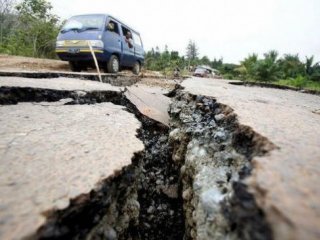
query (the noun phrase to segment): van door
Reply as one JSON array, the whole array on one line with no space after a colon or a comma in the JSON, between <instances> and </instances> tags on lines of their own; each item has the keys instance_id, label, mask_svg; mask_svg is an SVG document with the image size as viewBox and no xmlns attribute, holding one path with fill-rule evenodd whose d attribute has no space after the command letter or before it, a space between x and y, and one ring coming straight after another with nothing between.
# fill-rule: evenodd
<instances>
[{"instance_id":1,"label":"van door","mask_svg":"<svg viewBox=\"0 0 320 240\"><path fill-rule=\"evenodd\" d=\"M127 67L133 67L134 63L135 63L134 46L133 40L132 37L132 31L131 31L127 28L123 26L121 28L123 36L122 38L123 52L123 58L122 65L126 66ZM127 35L129 32L130 37L128 39ZM128 43L129 40L131 43L132 44ZM127 41L126 40L127 37Z\"/></svg>"},{"instance_id":2,"label":"van door","mask_svg":"<svg viewBox=\"0 0 320 240\"><path fill-rule=\"evenodd\" d=\"M140 35L134 32L132 34L134 42L134 52L136 60L140 60L141 64L143 62L144 56L144 52L143 45L141 40Z\"/></svg>"},{"instance_id":3,"label":"van door","mask_svg":"<svg viewBox=\"0 0 320 240\"><path fill-rule=\"evenodd\" d=\"M109 55L108 57L110 57L111 54L117 53L120 57L121 58L122 54L122 41L120 33L120 25L116 21L112 19L108 19L106 23L106 25L104 33L104 43L105 49ZM122 58L118 60L121 62Z\"/></svg>"}]
</instances>

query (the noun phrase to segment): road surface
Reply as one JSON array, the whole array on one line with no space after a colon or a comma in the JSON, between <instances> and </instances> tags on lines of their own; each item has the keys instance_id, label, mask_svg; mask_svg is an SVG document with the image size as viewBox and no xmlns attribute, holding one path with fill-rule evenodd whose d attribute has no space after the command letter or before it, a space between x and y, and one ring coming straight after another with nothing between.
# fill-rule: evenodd
<instances>
[{"instance_id":1,"label":"road surface","mask_svg":"<svg viewBox=\"0 0 320 240\"><path fill-rule=\"evenodd\" d=\"M218 102L229 106L235 111L241 124L252 127L257 132L268 139L279 148L264 156L255 158L253 175L248 181L254 193L259 204L264 210L271 225L276 239L320 239L320 182L319 178L320 174L320 100L319 96L290 91L266 88L238 86L229 84L227 80L192 78L183 82L184 91L197 95L203 95L215 97ZM260 195L262 190L264 194Z\"/></svg>"},{"instance_id":2,"label":"road surface","mask_svg":"<svg viewBox=\"0 0 320 240\"><path fill-rule=\"evenodd\" d=\"M59 102L25 103L0 106L0 200L0 239L19 239L33 233L45 220L42 213L55 208L65 208L68 204L69 199L94 189L98 182L112 175L114 171L130 164L133 153L143 150L143 145L136 135L141 124L133 114L127 112L123 107L108 103L88 105L64 105L71 99L65 99ZM264 156L253 158L254 170L247 182L259 205L264 211L270 223L276 239L320 239L320 180L320 97L303 93L266 88L238 86L230 84L223 80L192 78L183 82L184 91L197 95L213 96L219 102L233 108L241 124L251 127L278 147ZM13 87L28 87L33 88L83 92L102 91L122 92L126 89L97 82L65 78L47 79L39 79L8 77L0 77L0 86ZM140 83L127 88L125 95L142 113L166 125L170 123L167 111L170 100L163 95L164 89L146 80L147 84Z\"/></svg>"},{"instance_id":3,"label":"road surface","mask_svg":"<svg viewBox=\"0 0 320 240\"><path fill-rule=\"evenodd\" d=\"M19 103L15 105L0 105L0 201L0 239L20 239L34 233L46 220L44 213L53 209L65 209L69 204L69 200L89 192L97 187L100 181L108 178L124 167L130 165L134 154L144 149L144 145L137 137L137 130L141 125L134 115L125 110L125 107L115 105L111 103L105 103L90 105L65 105L70 99L63 99L59 102ZM45 89L78 92L82 94L94 91L106 92L110 91L120 93L123 89L98 82L64 78L48 79L38 79L7 77L1 77L0 86ZM154 94L149 93L147 98L152 101ZM150 110L146 114L154 112Z\"/></svg>"}]
</instances>

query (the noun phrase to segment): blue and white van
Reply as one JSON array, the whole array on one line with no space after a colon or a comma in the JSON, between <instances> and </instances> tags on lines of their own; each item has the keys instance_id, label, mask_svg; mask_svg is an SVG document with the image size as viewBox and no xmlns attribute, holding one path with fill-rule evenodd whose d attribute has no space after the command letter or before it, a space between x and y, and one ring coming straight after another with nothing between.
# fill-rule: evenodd
<instances>
[{"instance_id":1,"label":"blue and white van","mask_svg":"<svg viewBox=\"0 0 320 240\"><path fill-rule=\"evenodd\" d=\"M144 53L143 44L139 33L110 15L104 14L91 14L89 15L80 15L71 17L62 28L57 38L56 47L56 52L60 59L64 61L69 61L70 66L72 71L78 71L85 70L89 67L93 67L93 58L89 46L90 43L100 66L107 72L112 73L116 73L122 68L131 68L135 74L140 74L139 73L144 62Z\"/></svg>"}]
</instances>

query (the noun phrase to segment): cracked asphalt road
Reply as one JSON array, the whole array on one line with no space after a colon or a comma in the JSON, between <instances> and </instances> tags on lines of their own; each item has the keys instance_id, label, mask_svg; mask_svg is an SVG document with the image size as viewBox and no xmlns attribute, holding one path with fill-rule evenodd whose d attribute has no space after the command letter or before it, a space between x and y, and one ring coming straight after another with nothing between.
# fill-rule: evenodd
<instances>
[{"instance_id":1,"label":"cracked asphalt road","mask_svg":"<svg viewBox=\"0 0 320 240\"><path fill-rule=\"evenodd\" d=\"M45 221L42 213L53 208L65 208L70 198L89 191L102 179L107 177L115 171L130 163L133 152L143 150L143 145L136 137L136 130L140 127L140 123L133 115L110 103L90 105L63 105L64 101L52 103L20 103L16 105L0 106L0 239L19 239L35 231ZM256 87L235 86L221 80L192 78L183 82L184 91L196 94L211 96L234 109L241 124L249 126L279 147L265 156L255 158L253 175L247 180L259 204L265 212L277 239L320 239L320 192L319 188L320 164L320 97L298 92ZM82 80L61 78L53 79L34 79L7 77L0 77L0 86L25 87L74 91L114 91L119 92L124 89L101 83ZM138 108L141 112L158 121L168 124L169 120L166 110L169 101L158 88L138 85L127 88L126 95Z\"/></svg>"},{"instance_id":2,"label":"cracked asphalt road","mask_svg":"<svg viewBox=\"0 0 320 240\"><path fill-rule=\"evenodd\" d=\"M136 136L141 124L134 115L128 112L121 106L117 106L111 103L105 103L90 105L63 105L73 99L63 99L59 102L21 103L14 105L0 105L0 235L0 239L20 239L34 233L45 221L44 213L52 209L65 209L69 204L69 200L94 189L100 181L106 179L124 167L130 164L134 153L144 150L144 145ZM99 82L67 78L43 79L12 77L0 77L0 86L45 89L71 91L79 91L83 94L94 91L106 92L111 91L120 93L124 89ZM147 110L145 114L159 121L168 121L166 106L158 110L152 103L165 98L160 91L155 93L150 87L148 91L134 87L129 96L141 112ZM137 100L134 93L142 95L144 104Z\"/></svg>"},{"instance_id":3,"label":"cracked asphalt road","mask_svg":"<svg viewBox=\"0 0 320 240\"><path fill-rule=\"evenodd\" d=\"M46 78L42 79L15 77L0 77L0 86L17 87L28 87L33 88L50 89L55 90L86 91L120 91L119 87L115 87L110 85L111 84L106 84L94 81L86 80L82 80L70 78L52 78L50 79Z\"/></svg>"},{"instance_id":4,"label":"cracked asphalt road","mask_svg":"<svg viewBox=\"0 0 320 240\"><path fill-rule=\"evenodd\" d=\"M107 178L131 163L132 154L144 149L143 143L136 137L136 132L141 123L131 114L126 111L122 107L107 103L91 105L63 105L63 100L60 104L38 103L21 103L17 105L0 107L0 191L1 195L0 214L0 239L20 239L33 233L46 221L43 213L51 209L65 209L69 204L69 200L94 189L100 181Z\"/></svg>"},{"instance_id":5,"label":"cracked asphalt road","mask_svg":"<svg viewBox=\"0 0 320 240\"><path fill-rule=\"evenodd\" d=\"M251 127L260 134L266 137L279 148L262 157L254 157L254 171L248 182L259 204L265 212L275 234L275 239L320 239L320 179L320 117L317 113L320 107L320 100L319 96L290 91L257 87L250 87L231 85L225 80L193 78L183 82L184 91L191 93L215 97L219 102L232 108L238 116L240 123Z\"/></svg>"},{"instance_id":6,"label":"cracked asphalt road","mask_svg":"<svg viewBox=\"0 0 320 240\"><path fill-rule=\"evenodd\" d=\"M0 77L0 86L13 87L25 87L45 89L88 92L97 91L112 91L117 92L124 91L125 87L116 87L111 85L94 81L69 78L62 78L42 79L15 77ZM137 84L127 88L126 97L144 114L153 119L166 125L169 125L169 116L167 110L171 99L163 95L168 90L153 86L147 86L143 84ZM173 83L170 87L174 87Z\"/></svg>"}]
</instances>

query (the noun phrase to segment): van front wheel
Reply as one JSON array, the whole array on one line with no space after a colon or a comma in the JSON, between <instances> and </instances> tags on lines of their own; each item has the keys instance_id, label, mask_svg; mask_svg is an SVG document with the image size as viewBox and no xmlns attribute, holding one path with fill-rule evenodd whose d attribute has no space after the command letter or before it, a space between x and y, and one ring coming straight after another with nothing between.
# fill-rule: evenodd
<instances>
[{"instance_id":1,"label":"van front wheel","mask_svg":"<svg viewBox=\"0 0 320 240\"><path fill-rule=\"evenodd\" d=\"M134 65L132 70L134 74L139 75L140 71L141 71L141 67L139 62L136 62Z\"/></svg>"},{"instance_id":2,"label":"van front wheel","mask_svg":"<svg viewBox=\"0 0 320 240\"><path fill-rule=\"evenodd\" d=\"M118 73L119 71L120 66L118 57L114 55L112 55L109 60L107 64L107 71L110 73Z\"/></svg>"}]
</instances>

